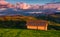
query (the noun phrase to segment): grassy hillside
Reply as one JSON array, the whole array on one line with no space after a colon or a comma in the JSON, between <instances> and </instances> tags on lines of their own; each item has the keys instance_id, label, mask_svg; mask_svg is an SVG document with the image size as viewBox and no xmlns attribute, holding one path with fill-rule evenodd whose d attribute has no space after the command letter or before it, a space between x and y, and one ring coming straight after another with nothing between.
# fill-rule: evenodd
<instances>
[{"instance_id":1,"label":"grassy hillside","mask_svg":"<svg viewBox=\"0 0 60 37\"><path fill-rule=\"evenodd\" d=\"M0 37L60 37L60 30L55 30L53 29L53 30L48 30L48 31L41 31L41 30L29 30L25 28L25 24L26 24L25 21L0 21ZM25 29L24 28L25 28Z\"/></svg>"},{"instance_id":2,"label":"grassy hillside","mask_svg":"<svg viewBox=\"0 0 60 37\"><path fill-rule=\"evenodd\" d=\"M60 31L50 30L46 31L34 30L21 29L1 29L0 27L0 37L60 37Z\"/></svg>"},{"instance_id":3,"label":"grassy hillside","mask_svg":"<svg viewBox=\"0 0 60 37\"><path fill-rule=\"evenodd\" d=\"M20 20L21 21L33 20L35 20L37 19L32 16L25 16L19 15L15 15L13 16L0 16L0 20L4 21L9 20L7 21L11 20L15 21L19 20L18 21Z\"/></svg>"},{"instance_id":4,"label":"grassy hillside","mask_svg":"<svg viewBox=\"0 0 60 37\"><path fill-rule=\"evenodd\" d=\"M27 19L29 20L29 19L36 20L36 18L33 17L20 17L21 18L17 17L17 18L12 18L16 20L18 18L19 19L19 21L13 21L13 20L10 20L9 19L5 21L3 20L3 21L0 20L0 37L60 37L60 30L55 30L56 28L60 29L60 24L59 21L56 21L57 19L54 18L52 17L50 17L49 18L44 16L42 17L41 15L39 18L37 17L40 21L42 18L43 20L47 20L49 24L49 25L51 25L51 26L48 26L49 28L52 28L51 30L48 30L48 31L40 31L40 30L29 30L25 28L26 27L26 21ZM5 17L4 19L6 19ZM53 29L54 27L55 29ZM59 27L56 27L59 26ZM20 21L21 20L21 21ZM25 28L25 29L24 28Z\"/></svg>"},{"instance_id":5,"label":"grassy hillside","mask_svg":"<svg viewBox=\"0 0 60 37\"><path fill-rule=\"evenodd\" d=\"M51 25L60 26L60 16L56 15L39 15L41 16L35 17L39 20L47 20L50 26Z\"/></svg>"}]
</instances>

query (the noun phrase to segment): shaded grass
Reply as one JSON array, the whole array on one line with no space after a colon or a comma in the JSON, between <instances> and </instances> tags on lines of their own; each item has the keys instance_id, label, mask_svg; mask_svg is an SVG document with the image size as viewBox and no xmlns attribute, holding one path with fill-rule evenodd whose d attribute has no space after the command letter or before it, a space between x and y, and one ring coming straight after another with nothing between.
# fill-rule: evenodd
<instances>
[{"instance_id":1,"label":"shaded grass","mask_svg":"<svg viewBox=\"0 0 60 37\"><path fill-rule=\"evenodd\" d=\"M18 29L23 28L21 29L26 28L26 22L24 21L15 21L9 20L11 21L0 21L0 28L12 28L10 29L14 28L12 29Z\"/></svg>"},{"instance_id":2,"label":"shaded grass","mask_svg":"<svg viewBox=\"0 0 60 37\"><path fill-rule=\"evenodd\" d=\"M48 30L60 30L60 26L48 25Z\"/></svg>"}]
</instances>

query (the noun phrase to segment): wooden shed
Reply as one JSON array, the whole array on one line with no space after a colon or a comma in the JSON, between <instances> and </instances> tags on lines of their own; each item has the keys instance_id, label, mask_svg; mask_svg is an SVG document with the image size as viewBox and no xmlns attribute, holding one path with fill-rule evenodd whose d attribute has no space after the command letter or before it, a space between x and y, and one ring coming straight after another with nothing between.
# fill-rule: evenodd
<instances>
[{"instance_id":1,"label":"wooden shed","mask_svg":"<svg viewBox=\"0 0 60 37\"><path fill-rule=\"evenodd\" d=\"M43 30L47 30L48 22L44 20L28 20L26 26L27 24L27 29L32 29Z\"/></svg>"}]
</instances>

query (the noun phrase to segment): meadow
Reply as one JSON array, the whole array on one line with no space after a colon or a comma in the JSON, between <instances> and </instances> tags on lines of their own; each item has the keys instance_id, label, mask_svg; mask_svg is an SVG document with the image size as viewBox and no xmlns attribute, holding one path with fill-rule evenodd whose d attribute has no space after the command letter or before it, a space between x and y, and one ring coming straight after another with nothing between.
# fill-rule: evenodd
<instances>
[{"instance_id":1,"label":"meadow","mask_svg":"<svg viewBox=\"0 0 60 37\"><path fill-rule=\"evenodd\" d=\"M51 29L46 31L38 30L31 30L27 29L25 25L27 23L24 21L0 21L0 37L60 37L60 30L56 30L52 28L52 26L49 27L53 29Z\"/></svg>"},{"instance_id":2,"label":"meadow","mask_svg":"<svg viewBox=\"0 0 60 37\"><path fill-rule=\"evenodd\" d=\"M26 21L14 21L10 20L6 21L1 21L0 19L0 37L60 37L60 22L59 24L60 20L58 23L55 21L54 21L55 18L48 18L49 25L51 25L47 27L50 28L46 31L38 30L30 30L26 28ZM40 17L39 19L43 19L44 20L48 19L47 18L45 19L45 15L44 18L44 19L42 18L44 17ZM25 19L24 18L24 20L25 20ZM57 20L58 19L56 19L56 20ZM57 29L58 29L58 30L57 31ZM53 19L53 20L52 20L52 19Z\"/></svg>"},{"instance_id":3,"label":"meadow","mask_svg":"<svg viewBox=\"0 0 60 37\"><path fill-rule=\"evenodd\" d=\"M49 30L45 31L39 30L35 30L23 29L8 29L0 28L0 37L60 37L60 31L58 30Z\"/></svg>"}]
</instances>

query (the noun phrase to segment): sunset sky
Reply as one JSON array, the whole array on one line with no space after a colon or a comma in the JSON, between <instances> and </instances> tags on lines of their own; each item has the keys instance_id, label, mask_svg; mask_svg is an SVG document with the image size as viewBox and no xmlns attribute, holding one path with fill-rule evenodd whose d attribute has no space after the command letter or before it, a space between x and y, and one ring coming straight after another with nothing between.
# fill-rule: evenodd
<instances>
[{"instance_id":1,"label":"sunset sky","mask_svg":"<svg viewBox=\"0 0 60 37\"><path fill-rule=\"evenodd\" d=\"M44 4L50 2L60 2L60 0L54 0L56 1L52 0L5 0L13 4L17 2L24 2L30 4Z\"/></svg>"}]
</instances>

